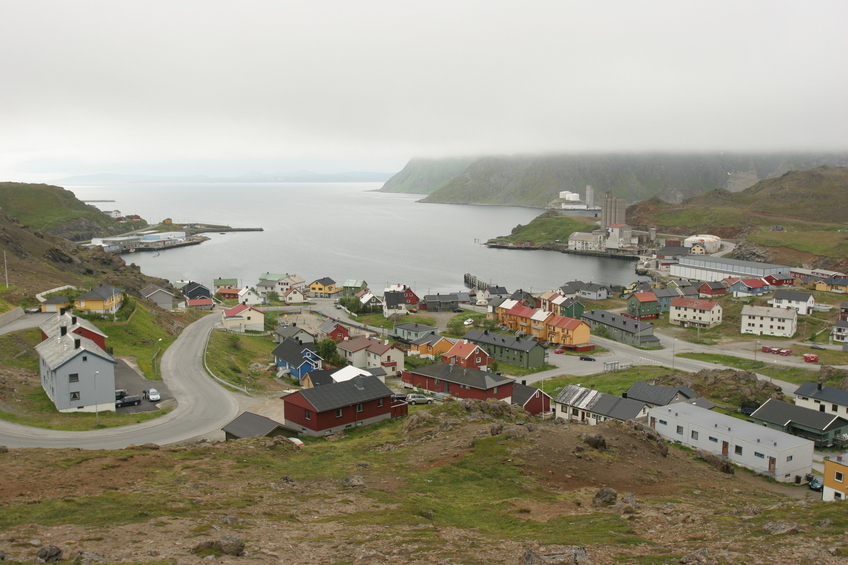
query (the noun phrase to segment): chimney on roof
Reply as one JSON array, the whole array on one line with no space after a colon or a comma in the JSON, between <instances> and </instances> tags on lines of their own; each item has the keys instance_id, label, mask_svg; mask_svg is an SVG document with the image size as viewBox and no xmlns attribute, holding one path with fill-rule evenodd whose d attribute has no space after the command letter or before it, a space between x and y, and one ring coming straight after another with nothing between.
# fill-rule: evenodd
<instances>
[{"instance_id":1,"label":"chimney on roof","mask_svg":"<svg viewBox=\"0 0 848 565\"><path fill-rule=\"evenodd\" d=\"M63 336L67 334L67 327L63 325L63 326L60 327L60 335Z\"/></svg>"},{"instance_id":2,"label":"chimney on roof","mask_svg":"<svg viewBox=\"0 0 848 565\"><path fill-rule=\"evenodd\" d=\"M62 316L66 313L66 309L65 307L61 307L59 312L60 316Z\"/></svg>"},{"instance_id":3,"label":"chimney on roof","mask_svg":"<svg viewBox=\"0 0 848 565\"><path fill-rule=\"evenodd\" d=\"M74 342L74 349L79 349L81 345L81 340L79 339L75 339Z\"/></svg>"},{"instance_id":4,"label":"chimney on roof","mask_svg":"<svg viewBox=\"0 0 848 565\"><path fill-rule=\"evenodd\" d=\"M77 321L77 315L76 317L75 315L71 317L71 321L73 325L76 325Z\"/></svg>"},{"instance_id":5,"label":"chimney on roof","mask_svg":"<svg viewBox=\"0 0 848 565\"><path fill-rule=\"evenodd\" d=\"M817 390L821 391L822 390L822 386L823 386L821 382L817 383Z\"/></svg>"}]
</instances>

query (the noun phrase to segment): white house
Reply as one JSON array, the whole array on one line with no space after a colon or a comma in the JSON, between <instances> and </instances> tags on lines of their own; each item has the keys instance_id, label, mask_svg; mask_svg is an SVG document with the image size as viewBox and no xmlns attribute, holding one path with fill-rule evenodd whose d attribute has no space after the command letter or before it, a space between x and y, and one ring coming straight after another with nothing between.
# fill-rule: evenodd
<instances>
[{"instance_id":1,"label":"white house","mask_svg":"<svg viewBox=\"0 0 848 565\"><path fill-rule=\"evenodd\" d=\"M306 298L303 293L299 288L295 287L291 287L282 294L283 298L286 303L301 303L306 302Z\"/></svg>"},{"instance_id":2,"label":"white house","mask_svg":"<svg viewBox=\"0 0 848 565\"><path fill-rule=\"evenodd\" d=\"M686 403L682 402L665 406L650 408L648 415L649 426L666 439L683 444L694 449L699 449L725 458L730 462L769 476L780 482L794 482L796 477L802 477L812 470L814 442L757 424L752 423Z\"/></svg>"},{"instance_id":3,"label":"white house","mask_svg":"<svg viewBox=\"0 0 848 565\"><path fill-rule=\"evenodd\" d=\"M787 290L776 290L771 301L772 305L777 308L793 308L798 311L798 315L807 315L811 313L816 303L813 294L808 292L791 291Z\"/></svg>"},{"instance_id":4,"label":"white house","mask_svg":"<svg viewBox=\"0 0 848 565\"><path fill-rule=\"evenodd\" d=\"M594 425L609 420L625 421L632 420L646 420L649 404L574 385L567 385L558 395L554 403L553 413L555 418L560 418L590 425Z\"/></svg>"},{"instance_id":5,"label":"white house","mask_svg":"<svg viewBox=\"0 0 848 565\"><path fill-rule=\"evenodd\" d=\"M603 250L605 238L602 234L579 232L574 232L569 236L568 243L568 249L575 251L596 251Z\"/></svg>"},{"instance_id":6,"label":"white house","mask_svg":"<svg viewBox=\"0 0 848 565\"><path fill-rule=\"evenodd\" d=\"M247 331L264 331L264 313L246 304L240 304L232 308L225 310L222 315L222 321L225 328L230 331L244 332Z\"/></svg>"},{"instance_id":7,"label":"white house","mask_svg":"<svg viewBox=\"0 0 848 565\"><path fill-rule=\"evenodd\" d=\"M786 337L791 337L796 333L798 311L792 308L778 308L744 305L742 311L740 333Z\"/></svg>"},{"instance_id":8,"label":"white house","mask_svg":"<svg viewBox=\"0 0 848 565\"><path fill-rule=\"evenodd\" d=\"M694 327L711 328L718 325L722 322L722 315L723 311L721 305L716 302L705 300L682 297L673 298L670 302L669 319L670 323L686 327Z\"/></svg>"},{"instance_id":9,"label":"white house","mask_svg":"<svg viewBox=\"0 0 848 565\"><path fill-rule=\"evenodd\" d=\"M240 290L238 294L238 299L239 303L250 305L252 306L255 305L265 304L268 300L260 295L248 287L244 287L246 288Z\"/></svg>"},{"instance_id":10,"label":"white house","mask_svg":"<svg viewBox=\"0 0 848 565\"><path fill-rule=\"evenodd\" d=\"M613 224L607 227L608 235L606 239L605 246L608 249L612 249L627 248L633 246L632 230L630 226L626 224Z\"/></svg>"},{"instance_id":11,"label":"white house","mask_svg":"<svg viewBox=\"0 0 848 565\"><path fill-rule=\"evenodd\" d=\"M848 420L848 391L836 388L825 386L820 383L812 382L808 381L799 386L794 393L794 401L796 405L826 413L840 416Z\"/></svg>"}]
</instances>

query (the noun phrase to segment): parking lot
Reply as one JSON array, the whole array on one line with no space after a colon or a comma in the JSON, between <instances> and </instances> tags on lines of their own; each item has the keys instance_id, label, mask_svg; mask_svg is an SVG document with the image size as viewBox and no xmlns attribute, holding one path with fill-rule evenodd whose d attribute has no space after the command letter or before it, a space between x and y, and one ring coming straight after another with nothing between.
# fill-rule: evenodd
<instances>
[{"instance_id":1,"label":"parking lot","mask_svg":"<svg viewBox=\"0 0 848 565\"><path fill-rule=\"evenodd\" d=\"M144 390L156 389L161 394L161 400L155 403L143 399L140 405L122 407L115 410L119 413L132 413L157 411L164 402L173 402L174 400L166 384L162 381L158 381L145 379L139 371L124 359L116 357L117 363L115 370L115 390L123 389L127 391L129 395L136 395L141 397Z\"/></svg>"}]
</instances>

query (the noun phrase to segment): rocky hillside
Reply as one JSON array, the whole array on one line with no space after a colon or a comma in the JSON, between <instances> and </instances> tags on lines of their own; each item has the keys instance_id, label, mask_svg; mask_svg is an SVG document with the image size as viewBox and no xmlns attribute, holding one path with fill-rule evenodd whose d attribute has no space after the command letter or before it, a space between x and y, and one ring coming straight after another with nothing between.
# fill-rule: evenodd
<instances>
[{"instance_id":1,"label":"rocky hillside","mask_svg":"<svg viewBox=\"0 0 848 565\"><path fill-rule=\"evenodd\" d=\"M403 171L388 181L382 191L430 192L425 202L463 203L534 206L541 207L556 199L560 191L567 190L584 194L586 185L594 186L597 202L607 190L629 202L638 202L657 196L668 202L677 203L701 193L719 189L735 192L756 184L760 180L777 177L791 170L806 170L823 164L848 166L848 154L734 154L699 154L687 155L649 154L510 156L490 156L473 159L464 166L465 160L412 160Z\"/></svg>"},{"instance_id":2,"label":"rocky hillside","mask_svg":"<svg viewBox=\"0 0 848 565\"><path fill-rule=\"evenodd\" d=\"M167 281L142 274L137 266L128 266L119 255L104 252L99 248L84 247L65 239L38 232L23 226L4 212L0 212L0 251L4 251L9 286L3 294L6 301L16 304L32 301L35 294L60 286L69 284L77 286L88 287L101 283L125 289L136 296L142 288L154 282L164 288L171 287Z\"/></svg>"},{"instance_id":3,"label":"rocky hillside","mask_svg":"<svg viewBox=\"0 0 848 565\"><path fill-rule=\"evenodd\" d=\"M61 187L43 184L34 184L5 182L0 184L0 208L12 218L38 232L56 236L75 241L85 241L95 237L101 237L123 233L132 229L145 227L147 223L143 221L127 222L118 222L95 207L84 203L77 199L73 193Z\"/></svg>"},{"instance_id":4,"label":"rocky hillside","mask_svg":"<svg viewBox=\"0 0 848 565\"><path fill-rule=\"evenodd\" d=\"M710 458L663 442L651 429L609 422L594 426L538 420L501 402L460 401L413 409L410 417L326 438L314 438L299 450L283 437L200 443L162 448L152 445L109 451L0 449L0 559L29 563L52 556L79 562L185 563L227 562L370 565L376 563L420 564L477 563L516 565L658 563L838 564L848 556L845 513L842 505L821 503L807 487L773 483L723 464L723 471L705 461Z\"/></svg>"}]
</instances>

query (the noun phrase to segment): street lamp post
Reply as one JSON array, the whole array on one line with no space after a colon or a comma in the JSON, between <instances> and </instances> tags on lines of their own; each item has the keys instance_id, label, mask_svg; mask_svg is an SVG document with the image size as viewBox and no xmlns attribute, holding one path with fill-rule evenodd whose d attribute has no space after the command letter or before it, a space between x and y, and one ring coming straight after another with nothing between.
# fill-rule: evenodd
<instances>
[{"instance_id":1,"label":"street lamp post","mask_svg":"<svg viewBox=\"0 0 848 565\"><path fill-rule=\"evenodd\" d=\"M677 339L674 339L673 344L672 363L672 370L676 369L675 368L675 357L676 345Z\"/></svg>"},{"instance_id":2,"label":"street lamp post","mask_svg":"<svg viewBox=\"0 0 848 565\"><path fill-rule=\"evenodd\" d=\"M760 342L758 341L757 340L756 345L754 352L754 360L756 363L757 357L757 352L760 348Z\"/></svg>"},{"instance_id":3,"label":"street lamp post","mask_svg":"<svg viewBox=\"0 0 848 565\"><path fill-rule=\"evenodd\" d=\"M99 426L99 401L97 395L97 388L96 386L97 382L97 378L99 375L99 371L95 371L94 380L94 390L95 410L96 420L95 427Z\"/></svg>"}]
</instances>

